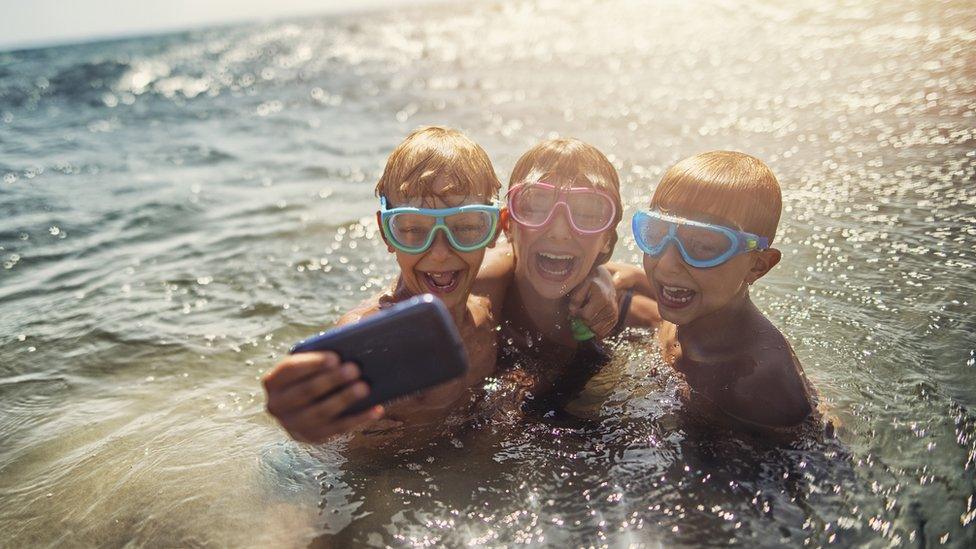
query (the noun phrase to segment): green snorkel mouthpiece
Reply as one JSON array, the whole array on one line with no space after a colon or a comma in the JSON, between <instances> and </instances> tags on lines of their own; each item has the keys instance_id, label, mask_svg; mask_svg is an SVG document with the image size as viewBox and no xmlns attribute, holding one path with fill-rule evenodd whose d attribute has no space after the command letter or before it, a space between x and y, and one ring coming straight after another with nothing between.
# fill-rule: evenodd
<instances>
[{"instance_id":1,"label":"green snorkel mouthpiece","mask_svg":"<svg viewBox=\"0 0 976 549\"><path fill-rule=\"evenodd\" d=\"M571 329L574 340L581 342L594 338L596 335L591 329L578 318L571 318L570 321Z\"/></svg>"}]
</instances>

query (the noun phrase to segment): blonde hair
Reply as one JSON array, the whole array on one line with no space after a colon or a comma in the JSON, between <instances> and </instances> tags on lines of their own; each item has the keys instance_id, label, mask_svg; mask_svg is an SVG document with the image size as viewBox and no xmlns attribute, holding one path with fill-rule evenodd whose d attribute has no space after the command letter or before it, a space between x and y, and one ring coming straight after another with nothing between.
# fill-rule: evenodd
<instances>
[{"instance_id":1,"label":"blonde hair","mask_svg":"<svg viewBox=\"0 0 976 549\"><path fill-rule=\"evenodd\" d=\"M677 163L665 173L652 198L651 207L687 217L703 214L711 215L738 224L740 229L773 240L781 214L782 200L780 186L775 176L767 165L757 158L743 153L730 151L711 151L687 158Z\"/></svg>"},{"instance_id":2,"label":"blonde hair","mask_svg":"<svg viewBox=\"0 0 976 549\"><path fill-rule=\"evenodd\" d=\"M622 216L622 203L620 193L619 177L616 170L604 154L591 145L574 138L561 138L543 141L530 149L519 158L510 177L509 187L522 183L532 183L542 181L558 186L587 186L607 192L613 199L616 209L615 216L611 225L607 230L610 234L610 251L599 255L596 260L596 266L609 261L617 239L616 227Z\"/></svg>"},{"instance_id":3,"label":"blonde hair","mask_svg":"<svg viewBox=\"0 0 976 549\"><path fill-rule=\"evenodd\" d=\"M390 154L383 173L375 188L376 195L389 198L419 197L424 198L454 194L477 197L487 202L496 196L501 186L487 153L477 144L461 132L455 129L437 126L426 126L414 130ZM440 178L446 178L448 183L446 188L433 192L434 185Z\"/></svg>"}]
</instances>

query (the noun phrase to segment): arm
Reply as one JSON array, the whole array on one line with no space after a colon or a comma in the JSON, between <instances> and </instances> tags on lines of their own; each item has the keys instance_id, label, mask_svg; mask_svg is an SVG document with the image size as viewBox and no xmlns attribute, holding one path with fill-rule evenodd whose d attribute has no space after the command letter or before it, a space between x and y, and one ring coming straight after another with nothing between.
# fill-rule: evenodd
<instances>
[{"instance_id":1,"label":"arm","mask_svg":"<svg viewBox=\"0 0 976 549\"><path fill-rule=\"evenodd\" d=\"M613 262L606 264L607 270L611 273L614 286L619 296L628 290L633 292L629 309L627 311L624 325L630 327L655 328L662 320L659 312L655 293L643 269L633 265Z\"/></svg>"},{"instance_id":2,"label":"arm","mask_svg":"<svg viewBox=\"0 0 976 549\"><path fill-rule=\"evenodd\" d=\"M628 289L632 289L638 294L646 296L652 299L656 298L654 291L643 269L637 266L623 263L611 262L606 264L607 270L611 273L614 285L618 292L621 292Z\"/></svg>"},{"instance_id":3,"label":"arm","mask_svg":"<svg viewBox=\"0 0 976 549\"><path fill-rule=\"evenodd\" d=\"M765 430L773 430L793 427L802 423L815 409L814 396L802 373L802 369L788 346L785 352L769 353L764 356L744 356L732 361L721 363L699 364L684 369L685 377L692 389L714 405L725 415L743 424Z\"/></svg>"}]
</instances>

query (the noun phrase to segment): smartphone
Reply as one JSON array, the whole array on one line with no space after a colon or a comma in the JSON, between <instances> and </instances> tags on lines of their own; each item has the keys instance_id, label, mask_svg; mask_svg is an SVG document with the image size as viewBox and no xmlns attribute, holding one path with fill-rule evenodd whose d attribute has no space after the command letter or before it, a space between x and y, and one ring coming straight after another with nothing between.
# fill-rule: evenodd
<instances>
[{"instance_id":1,"label":"smartphone","mask_svg":"<svg viewBox=\"0 0 976 549\"><path fill-rule=\"evenodd\" d=\"M370 392L367 397L346 409L341 415L347 416L462 376L467 372L468 364L460 336L448 311L441 301L428 293L412 298L355 323L333 329L301 341L291 348L290 353L317 351L332 351L338 354L342 361L351 361L359 366L362 380L370 386Z\"/></svg>"}]
</instances>

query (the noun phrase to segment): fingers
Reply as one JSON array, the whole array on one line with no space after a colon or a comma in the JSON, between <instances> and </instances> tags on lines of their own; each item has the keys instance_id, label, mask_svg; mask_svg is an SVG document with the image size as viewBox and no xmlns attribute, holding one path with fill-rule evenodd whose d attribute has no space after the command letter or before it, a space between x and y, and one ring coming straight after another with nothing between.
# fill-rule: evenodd
<instances>
[{"instance_id":1,"label":"fingers","mask_svg":"<svg viewBox=\"0 0 976 549\"><path fill-rule=\"evenodd\" d=\"M569 293L569 311L573 316L578 316L578 312L590 299L590 295L592 283L592 279L587 279Z\"/></svg>"},{"instance_id":2,"label":"fingers","mask_svg":"<svg viewBox=\"0 0 976 549\"><path fill-rule=\"evenodd\" d=\"M358 377L358 370L353 363L345 363L341 369L316 376L298 384L289 389L292 393L287 400L280 398L276 399L279 407L273 414L293 438L302 442L317 443L324 442L334 436L348 432L360 425L381 418L384 412L382 406L375 406L367 410L348 417L339 417L342 412L369 394L368 384L361 381L350 382L338 380ZM312 395L326 390L325 396L311 401L306 400ZM269 397L269 410L272 401ZM301 400L304 404L296 405Z\"/></svg>"},{"instance_id":3,"label":"fingers","mask_svg":"<svg viewBox=\"0 0 976 549\"><path fill-rule=\"evenodd\" d=\"M369 389L366 383L358 381L343 388L334 394L304 407L296 414L295 421L299 423L318 424L324 424L334 421L343 411L356 402L368 395Z\"/></svg>"},{"instance_id":4,"label":"fingers","mask_svg":"<svg viewBox=\"0 0 976 549\"><path fill-rule=\"evenodd\" d=\"M262 381L267 392L280 390L287 386L312 376L325 369L338 367L340 360L338 355L333 352L311 352L289 355L264 376Z\"/></svg>"},{"instance_id":5,"label":"fingers","mask_svg":"<svg viewBox=\"0 0 976 549\"><path fill-rule=\"evenodd\" d=\"M568 307L570 315L581 320L585 324L600 338L607 336L617 323L618 306L616 302L616 295L609 272L596 271L569 294L570 302Z\"/></svg>"},{"instance_id":6,"label":"fingers","mask_svg":"<svg viewBox=\"0 0 976 549\"><path fill-rule=\"evenodd\" d=\"M346 362L339 368L326 370L313 376L299 381L287 387L275 394L274 402L276 409L272 412L276 415L287 415L297 410L306 408L325 396L358 379L360 375L359 369L354 363Z\"/></svg>"},{"instance_id":7,"label":"fingers","mask_svg":"<svg viewBox=\"0 0 976 549\"><path fill-rule=\"evenodd\" d=\"M333 352L312 352L290 355L264 376L263 383L267 393L267 409L293 438L300 441L318 443L380 418L385 412L380 405L348 417L338 417L344 410L369 394L369 387L365 382L359 381L360 373L358 366L352 362L341 363L338 355Z\"/></svg>"},{"instance_id":8,"label":"fingers","mask_svg":"<svg viewBox=\"0 0 976 549\"><path fill-rule=\"evenodd\" d=\"M617 322L618 308L615 302L600 303L598 302L590 302L577 313L577 318L580 318L600 339L610 334Z\"/></svg>"}]
</instances>

